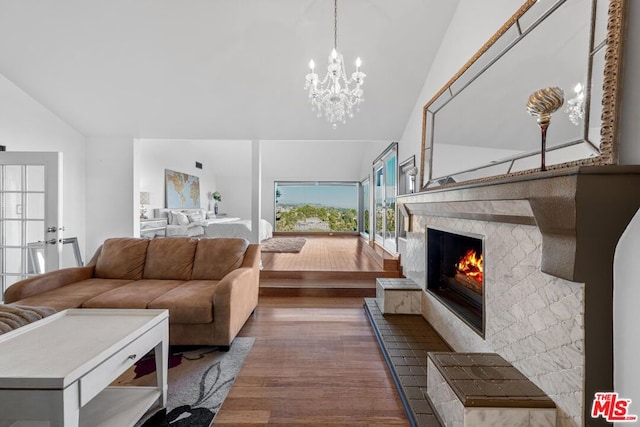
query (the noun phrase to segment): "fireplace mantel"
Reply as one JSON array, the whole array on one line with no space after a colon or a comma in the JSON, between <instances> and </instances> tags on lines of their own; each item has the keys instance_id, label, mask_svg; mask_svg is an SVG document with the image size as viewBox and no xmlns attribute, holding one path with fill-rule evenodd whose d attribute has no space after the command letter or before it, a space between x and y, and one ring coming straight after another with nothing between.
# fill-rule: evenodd
<instances>
[{"instance_id":1,"label":"fireplace mantel","mask_svg":"<svg viewBox=\"0 0 640 427\"><path fill-rule=\"evenodd\" d=\"M622 233L640 206L640 166L587 166L516 177L507 180L491 181L464 186L441 188L426 192L398 197L399 212L408 217L412 215L440 216L531 225L537 225L542 235L542 272L576 282L584 282L591 276L594 264L608 262L612 264L615 247Z\"/></svg>"},{"instance_id":2,"label":"fireplace mantel","mask_svg":"<svg viewBox=\"0 0 640 427\"><path fill-rule=\"evenodd\" d=\"M584 382L581 388L583 423L587 425L606 425L604 421L591 419L589 412L595 391L613 391L613 275L615 250L620 237L640 207L640 166L590 166L546 172L481 183L440 188L425 192L398 197L399 211L408 218L410 239L426 239L418 237L423 231L422 224L437 217L505 223L538 227L541 235L540 252L540 270L544 273L583 285L584 337L582 352L584 359ZM414 242L406 247L416 248L422 246ZM583 317L579 312L568 318ZM458 333L455 327L447 333Z\"/></svg>"}]
</instances>

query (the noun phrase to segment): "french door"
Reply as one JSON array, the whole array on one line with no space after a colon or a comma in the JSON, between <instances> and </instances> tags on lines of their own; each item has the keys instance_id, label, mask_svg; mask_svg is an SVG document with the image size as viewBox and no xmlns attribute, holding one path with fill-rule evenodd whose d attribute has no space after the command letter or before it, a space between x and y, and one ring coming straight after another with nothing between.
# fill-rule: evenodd
<instances>
[{"instance_id":1,"label":"french door","mask_svg":"<svg viewBox=\"0 0 640 427\"><path fill-rule=\"evenodd\" d=\"M0 152L0 289L3 302L6 289L14 283L31 275L58 269L62 252L63 227L59 225L62 221L61 200L62 190L61 186L62 154L46 152Z\"/></svg>"},{"instance_id":2,"label":"french door","mask_svg":"<svg viewBox=\"0 0 640 427\"><path fill-rule=\"evenodd\" d=\"M374 202L375 214L374 218L375 226L375 240L384 247L392 252L397 252L396 216L397 178L397 144L393 143L375 162L373 167L375 188L374 197Z\"/></svg>"}]
</instances>

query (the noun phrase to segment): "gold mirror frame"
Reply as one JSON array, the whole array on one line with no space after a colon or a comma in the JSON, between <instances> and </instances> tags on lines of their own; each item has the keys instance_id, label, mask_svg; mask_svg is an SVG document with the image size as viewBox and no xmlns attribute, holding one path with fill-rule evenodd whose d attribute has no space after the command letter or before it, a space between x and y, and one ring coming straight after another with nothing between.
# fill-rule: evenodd
<instances>
[{"instance_id":1,"label":"gold mirror frame","mask_svg":"<svg viewBox=\"0 0 640 427\"><path fill-rule=\"evenodd\" d=\"M603 85L603 90L601 120L601 133L600 154L596 156L548 166L546 170L555 170L564 168L588 165L606 165L618 163L618 147L620 92L622 73L623 38L627 0L609 0ZM420 173L420 185L421 191L438 188L448 187L486 181L493 181L507 177L530 174L540 172L538 168L458 182L447 183L433 187L428 187L432 180L433 151L431 146L427 147L427 120L429 107L459 79L473 64L535 4L538 0L527 0L518 10L479 50L423 107ZM425 164L428 159L429 165L429 180L425 182Z\"/></svg>"}]
</instances>

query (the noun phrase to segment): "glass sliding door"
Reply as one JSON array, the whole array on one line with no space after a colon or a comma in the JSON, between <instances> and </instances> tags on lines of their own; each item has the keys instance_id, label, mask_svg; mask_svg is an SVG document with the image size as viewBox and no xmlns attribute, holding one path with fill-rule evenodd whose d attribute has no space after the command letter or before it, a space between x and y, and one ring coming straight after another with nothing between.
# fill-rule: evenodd
<instances>
[{"instance_id":1,"label":"glass sliding door","mask_svg":"<svg viewBox=\"0 0 640 427\"><path fill-rule=\"evenodd\" d=\"M360 191L361 191L360 201L361 199L361 233L364 237L368 238L370 235L371 211L370 182L370 178L368 177L361 181Z\"/></svg>"},{"instance_id":2,"label":"glass sliding door","mask_svg":"<svg viewBox=\"0 0 640 427\"><path fill-rule=\"evenodd\" d=\"M383 152L374 163L374 167L375 191L374 195L375 201L375 240L385 248L392 252L396 252L397 248L397 228L396 224L397 210L396 206L397 188L397 171L398 167L397 158L397 143L394 143Z\"/></svg>"},{"instance_id":3,"label":"glass sliding door","mask_svg":"<svg viewBox=\"0 0 640 427\"><path fill-rule=\"evenodd\" d=\"M375 240L381 243L384 241L384 219L385 215L384 200L385 199L384 192L384 168L380 166L374 170L375 184L374 202L375 204L375 217L374 221L375 225Z\"/></svg>"}]
</instances>

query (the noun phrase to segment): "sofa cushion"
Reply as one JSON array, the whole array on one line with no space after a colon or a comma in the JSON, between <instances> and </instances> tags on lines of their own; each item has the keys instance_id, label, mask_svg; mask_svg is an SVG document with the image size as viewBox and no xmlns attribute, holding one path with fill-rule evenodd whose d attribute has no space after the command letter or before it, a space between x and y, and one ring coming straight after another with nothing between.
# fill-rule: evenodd
<instances>
[{"instance_id":1,"label":"sofa cushion","mask_svg":"<svg viewBox=\"0 0 640 427\"><path fill-rule=\"evenodd\" d=\"M185 238L166 238L164 239L153 239L149 244L143 277L145 279L182 280L190 280L194 257L198 241L193 239Z\"/></svg>"},{"instance_id":2,"label":"sofa cushion","mask_svg":"<svg viewBox=\"0 0 640 427\"><path fill-rule=\"evenodd\" d=\"M246 239L232 238L217 238L213 239L202 239L198 242L191 280L220 280L231 271L240 267L244 259L244 255L249 243Z\"/></svg>"},{"instance_id":3,"label":"sofa cushion","mask_svg":"<svg viewBox=\"0 0 640 427\"><path fill-rule=\"evenodd\" d=\"M86 301L95 296L130 283L132 280L112 279L104 279L92 278L67 285L48 291L25 298L15 302L15 304L31 306L46 306L51 307L58 311L70 308L78 308Z\"/></svg>"},{"instance_id":4,"label":"sofa cushion","mask_svg":"<svg viewBox=\"0 0 640 427\"><path fill-rule=\"evenodd\" d=\"M149 243L149 239L129 238L113 238L105 241L98 256L94 272L94 277L108 279L120 279L137 280L141 279L144 270L146 254Z\"/></svg>"},{"instance_id":5,"label":"sofa cushion","mask_svg":"<svg viewBox=\"0 0 640 427\"><path fill-rule=\"evenodd\" d=\"M152 309L168 309L170 318L172 323L192 324L203 323L209 323L213 321L213 294L219 281L207 280L195 280L187 282L176 288L160 296L149 303L147 308Z\"/></svg>"},{"instance_id":6,"label":"sofa cushion","mask_svg":"<svg viewBox=\"0 0 640 427\"><path fill-rule=\"evenodd\" d=\"M185 282L174 280L139 280L98 295L86 301L82 305L83 308L147 308L148 303L164 293L168 292L177 287L181 286Z\"/></svg>"}]
</instances>

